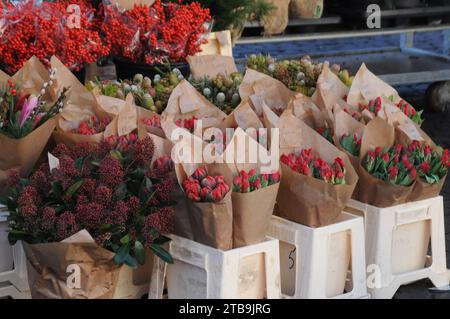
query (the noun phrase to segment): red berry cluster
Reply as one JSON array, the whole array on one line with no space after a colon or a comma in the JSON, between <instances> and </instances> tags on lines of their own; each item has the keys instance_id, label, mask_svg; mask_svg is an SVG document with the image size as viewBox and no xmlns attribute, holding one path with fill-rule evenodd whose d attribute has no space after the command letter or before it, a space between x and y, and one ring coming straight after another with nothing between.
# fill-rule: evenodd
<instances>
[{"instance_id":1,"label":"red berry cluster","mask_svg":"<svg viewBox=\"0 0 450 319\"><path fill-rule=\"evenodd\" d=\"M280 180L280 173L276 172L271 174L260 174L254 169L252 169L247 172L243 170L240 171L239 174L234 177L233 182L233 191L241 193L247 193L255 191L269 186L278 183Z\"/></svg>"},{"instance_id":2,"label":"red berry cluster","mask_svg":"<svg viewBox=\"0 0 450 319\"><path fill-rule=\"evenodd\" d=\"M287 155L283 154L280 159L282 163L290 167L294 171L307 176L313 177L334 185L345 184L345 162L339 157L337 157L332 165L327 164L325 161L318 157L315 158L311 149L303 149L298 152L293 152Z\"/></svg>"},{"instance_id":3,"label":"red berry cluster","mask_svg":"<svg viewBox=\"0 0 450 319\"><path fill-rule=\"evenodd\" d=\"M78 134L85 135L94 135L103 132L108 124L110 123L110 119L106 117L100 118L94 115L92 115L89 119L80 123L77 129L75 129L71 132Z\"/></svg>"},{"instance_id":4,"label":"red berry cluster","mask_svg":"<svg viewBox=\"0 0 450 319\"><path fill-rule=\"evenodd\" d=\"M128 59L136 63L161 64L166 59L172 62L184 61L188 55L193 55L200 51L200 45L206 42L204 33L208 31L204 24L212 20L208 9L203 9L198 2L192 2L188 4L182 4L174 2L164 2L160 0L156 0L153 5L135 5L133 9L121 12L116 6L105 6L105 19L102 29L111 48L112 54Z\"/></svg>"},{"instance_id":5,"label":"red berry cluster","mask_svg":"<svg viewBox=\"0 0 450 319\"><path fill-rule=\"evenodd\" d=\"M217 176L213 177L208 175L206 169L203 167L199 167L193 174L183 182L183 187L186 194L189 199L195 202L220 202L225 196L229 192L229 187L226 183L223 176Z\"/></svg>"},{"instance_id":6,"label":"red berry cluster","mask_svg":"<svg viewBox=\"0 0 450 319\"><path fill-rule=\"evenodd\" d=\"M0 60L6 72L12 74L19 70L28 59L35 56L48 65L52 55L56 55L66 66L75 71L80 69L84 64L96 61L101 56L109 55L109 47L103 44L99 30L99 20L89 0L63 0L53 2L43 2L37 6L34 1L27 1L19 6L6 2L6 10L0 11L0 19L3 19L4 25L3 34L0 41ZM68 5L78 5L80 9L80 27L72 27L68 22L74 12L67 12Z\"/></svg>"}]
</instances>

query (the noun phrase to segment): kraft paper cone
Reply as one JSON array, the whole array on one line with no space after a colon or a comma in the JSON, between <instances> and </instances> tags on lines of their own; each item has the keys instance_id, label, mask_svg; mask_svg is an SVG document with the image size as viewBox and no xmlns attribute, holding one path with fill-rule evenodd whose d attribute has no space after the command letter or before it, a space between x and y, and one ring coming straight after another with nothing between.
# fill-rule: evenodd
<instances>
[{"instance_id":1,"label":"kraft paper cone","mask_svg":"<svg viewBox=\"0 0 450 319\"><path fill-rule=\"evenodd\" d=\"M251 69L247 69L244 77L239 87L239 92L242 100L243 100L249 97L258 116L262 116L262 101L273 110L276 109L286 109L291 98L294 97L295 93L287 88L283 83L269 76Z\"/></svg>"},{"instance_id":2,"label":"kraft paper cone","mask_svg":"<svg viewBox=\"0 0 450 319\"><path fill-rule=\"evenodd\" d=\"M378 97L393 97L395 103L397 103L400 99L397 91L379 78L369 70L364 63L363 63L355 76L347 98L347 103L354 106L358 106L360 103L363 104Z\"/></svg>"},{"instance_id":3,"label":"kraft paper cone","mask_svg":"<svg viewBox=\"0 0 450 319\"><path fill-rule=\"evenodd\" d=\"M357 121L352 116L345 112L336 104L333 111L334 115L334 143L336 147L346 154L349 158L352 164L355 169L359 166L360 161L359 156L355 156L343 148L340 142L342 136L345 134L352 136L355 134L360 138L362 138L365 129L365 125ZM353 196L356 200L358 198L359 188L361 185L361 181L358 181L354 191ZM364 185L361 186L364 187Z\"/></svg>"},{"instance_id":4,"label":"kraft paper cone","mask_svg":"<svg viewBox=\"0 0 450 319\"><path fill-rule=\"evenodd\" d=\"M226 195L222 201L215 203L210 203L194 202L186 198L186 204L193 235L195 241L221 250L228 250L232 248L232 238L233 216L231 196L232 177L229 167L224 163L214 163L210 164L198 163L188 163L182 162L181 157L176 153L176 149L172 152L172 156L175 160L175 170L178 182L181 188L184 180L189 176L199 167L205 167L209 175L214 176L219 175L223 175L226 182L230 188L230 192ZM182 151L193 153L192 146L189 141L183 140L174 145L178 147L181 145L185 147ZM201 148L207 146L200 141ZM194 140L197 137L193 136Z\"/></svg>"},{"instance_id":5,"label":"kraft paper cone","mask_svg":"<svg viewBox=\"0 0 450 319\"><path fill-rule=\"evenodd\" d=\"M56 128L56 130L53 135L56 142L66 144L67 146L72 147L79 143L85 142L90 143L101 143L106 137L113 136L122 136L127 135L132 132L137 128L137 113L132 94L128 94L124 105L118 115L112 118L95 104L82 107L74 104L68 104L60 115ZM93 135L84 135L71 132L78 128L81 122L88 120L93 115L102 118L106 117L111 119L111 121L106 127L104 131Z\"/></svg>"},{"instance_id":6,"label":"kraft paper cone","mask_svg":"<svg viewBox=\"0 0 450 319\"><path fill-rule=\"evenodd\" d=\"M28 263L27 264L28 275L30 286L30 291L33 299L99 299L112 298L114 294L121 266L114 262L114 253L107 250L97 245L90 237L87 231L83 230L62 242L39 244L30 244L24 243L24 248ZM70 265L75 265L79 267L80 271L80 281L81 287L78 289L70 289L67 283L72 283L69 276L73 273L67 272Z\"/></svg>"},{"instance_id":7,"label":"kraft paper cone","mask_svg":"<svg viewBox=\"0 0 450 319\"><path fill-rule=\"evenodd\" d=\"M413 189L414 185L408 187L395 185L372 176L365 169L362 165L362 162L369 150L373 150L378 146L383 147L381 148L394 146L395 136L395 132L394 127L379 117L377 117L366 125L362 139L360 158L360 163L357 168L360 181L359 194L359 201L381 208L393 206L407 202L408 197Z\"/></svg>"},{"instance_id":8,"label":"kraft paper cone","mask_svg":"<svg viewBox=\"0 0 450 319\"><path fill-rule=\"evenodd\" d=\"M220 74L227 76L238 71L234 61L233 57L218 55L203 55L201 56L189 56L187 59L190 67L191 73L194 79L201 79L205 77L213 78Z\"/></svg>"},{"instance_id":9,"label":"kraft paper cone","mask_svg":"<svg viewBox=\"0 0 450 319\"><path fill-rule=\"evenodd\" d=\"M431 138L415 123L408 118L404 113L398 111L387 115L388 121L395 126L395 137L396 143L399 143L406 147L414 141L419 141L430 146L440 154L443 150L433 142ZM437 196L440 194L445 182L447 176L446 174L438 183L432 184L427 183L424 179L418 176L414 185L411 193L408 197L407 201L417 201L432 198Z\"/></svg>"},{"instance_id":10,"label":"kraft paper cone","mask_svg":"<svg viewBox=\"0 0 450 319\"><path fill-rule=\"evenodd\" d=\"M343 99L349 92L349 88L341 81L337 75L332 72L328 65L329 64L324 64L323 70L319 77L317 81L316 90L314 94L314 99L317 103L317 106L323 111L329 114L331 120L332 118L331 114L333 107L338 101Z\"/></svg>"},{"instance_id":11,"label":"kraft paper cone","mask_svg":"<svg viewBox=\"0 0 450 319\"><path fill-rule=\"evenodd\" d=\"M56 124L56 119L54 118L49 120L21 139L12 139L0 133L0 143L2 151L0 153L0 190L3 184L8 177L8 170L15 169L19 169L21 176L26 176L31 173L34 166L39 158L51 136Z\"/></svg>"},{"instance_id":12,"label":"kraft paper cone","mask_svg":"<svg viewBox=\"0 0 450 319\"><path fill-rule=\"evenodd\" d=\"M202 125L203 129L219 126L227 116L226 114L212 104L202 95L186 80L182 80L173 91L170 97L166 108L161 115L161 123L166 137L172 140L172 130L177 127L171 124L178 119L192 118L194 115L198 120L202 120Z\"/></svg>"},{"instance_id":13,"label":"kraft paper cone","mask_svg":"<svg viewBox=\"0 0 450 319\"><path fill-rule=\"evenodd\" d=\"M273 5L274 9L270 11L270 13L262 19L262 23L264 27L264 34L269 35L278 34L283 32L287 26L289 21L289 6L290 0L269 0L268 3Z\"/></svg>"},{"instance_id":14,"label":"kraft paper cone","mask_svg":"<svg viewBox=\"0 0 450 319\"><path fill-rule=\"evenodd\" d=\"M105 112L111 117L117 116L123 108L125 105L125 100L113 97L102 95L100 89L96 86L92 92L92 95L95 101L97 107Z\"/></svg>"},{"instance_id":15,"label":"kraft paper cone","mask_svg":"<svg viewBox=\"0 0 450 319\"><path fill-rule=\"evenodd\" d=\"M320 157L327 163L333 163L336 157L340 157L344 160L346 169L345 182L347 183L343 185L332 185L318 179L306 176L293 171L286 165L281 163L282 178L277 200L280 216L289 220L312 227L320 227L328 225L334 222L342 212L351 197L356 185L358 178L356 173L348 157L345 153L340 151L319 134L293 115L287 112L280 117L280 155L303 149L312 149L314 154Z\"/></svg>"},{"instance_id":16,"label":"kraft paper cone","mask_svg":"<svg viewBox=\"0 0 450 319\"><path fill-rule=\"evenodd\" d=\"M248 193L242 193L232 192L233 220L233 248L237 248L245 246L259 243L265 240L267 231L274 209L280 183L279 183ZM258 156L255 162L250 161L249 150L258 150L258 152L265 152L268 157L268 151L262 148L257 141L248 135L241 129L237 129L224 154L224 156L234 177L242 170L248 171L254 168L258 173L262 173L261 167L263 166ZM238 140L245 141L246 148L238 148ZM276 166L272 172L277 172L279 169L279 159L277 158Z\"/></svg>"},{"instance_id":17,"label":"kraft paper cone","mask_svg":"<svg viewBox=\"0 0 450 319\"><path fill-rule=\"evenodd\" d=\"M303 121L309 126L314 129L324 127L332 127L332 122L330 122L328 118L326 113L321 111L311 98L298 93L290 102L288 106L288 111L292 112L294 116Z\"/></svg>"},{"instance_id":18,"label":"kraft paper cone","mask_svg":"<svg viewBox=\"0 0 450 319\"><path fill-rule=\"evenodd\" d=\"M241 102L225 119L218 127L224 132L227 128L235 128L239 127L245 130L249 128L253 128L258 129L264 127L260 119L256 114L250 105L249 100L248 99L241 101Z\"/></svg>"},{"instance_id":19,"label":"kraft paper cone","mask_svg":"<svg viewBox=\"0 0 450 319\"><path fill-rule=\"evenodd\" d=\"M143 123L143 119L147 118L148 119L153 118L151 117L156 116L160 119L160 115L152 111L145 109L141 107L137 107L137 119L138 117L137 124L138 134L139 138L145 137L148 133L164 138L166 137L162 128L160 128L149 126Z\"/></svg>"}]
</instances>

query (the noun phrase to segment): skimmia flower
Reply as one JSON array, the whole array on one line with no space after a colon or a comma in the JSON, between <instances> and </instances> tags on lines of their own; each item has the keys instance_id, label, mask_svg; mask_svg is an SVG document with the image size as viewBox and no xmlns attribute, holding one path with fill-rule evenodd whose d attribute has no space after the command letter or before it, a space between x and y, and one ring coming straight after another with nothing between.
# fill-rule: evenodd
<instances>
[{"instance_id":1,"label":"skimmia flower","mask_svg":"<svg viewBox=\"0 0 450 319\"><path fill-rule=\"evenodd\" d=\"M297 152L293 152L287 155L283 154L280 159L282 163L290 167L294 171L303 175L316 178L333 185L345 184L345 163L341 158L337 157L331 165L327 163L322 159L318 157L314 157L312 153L312 149L303 149Z\"/></svg>"}]
</instances>

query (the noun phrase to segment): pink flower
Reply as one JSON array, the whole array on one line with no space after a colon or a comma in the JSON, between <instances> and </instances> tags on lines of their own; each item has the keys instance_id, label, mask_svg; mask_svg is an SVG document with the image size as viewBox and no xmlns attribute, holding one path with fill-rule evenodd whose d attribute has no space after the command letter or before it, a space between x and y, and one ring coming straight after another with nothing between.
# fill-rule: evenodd
<instances>
[{"instance_id":1,"label":"pink flower","mask_svg":"<svg viewBox=\"0 0 450 319\"><path fill-rule=\"evenodd\" d=\"M35 96L31 96L27 99L26 99L24 103L20 114L19 121L19 126L22 127L25 123L34 110L38 107L38 98Z\"/></svg>"}]
</instances>

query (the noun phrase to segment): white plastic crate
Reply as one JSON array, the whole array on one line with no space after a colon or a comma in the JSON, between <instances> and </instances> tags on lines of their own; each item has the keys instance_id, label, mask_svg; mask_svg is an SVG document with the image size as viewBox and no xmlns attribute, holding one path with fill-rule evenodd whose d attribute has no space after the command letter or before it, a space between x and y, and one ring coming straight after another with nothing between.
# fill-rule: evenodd
<instances>
[{"instance_id":1,"label":"white plastic crate","mask_svg":"<svg viewBox=\"0 0 450 319\"><path fill-rule=\"evenodd\" d=\"M364 233L363 218L343 213L337 222L329 226L314 228L292 222L273 215L268 231L268 235L280 241L281 287L283 298L303 299L310 298L320 299L335 298L359 299L368 297L366 285L364 250Z\"/></svg>"},{"instance_id":2,"label":"white plastic crate","mask_svg":"<svg viewBox=\"0 0 450 319\"><path fill-rule=\"evenodd\" d=\"M264 298L271 299L279 299L281 295L280 285L279 246L278 240L268 239L261 243L244 247L223 251L183 238L170 234L169 250L174 260L174 264L167 264L160 262L157 268L160 278L166 278L168 295L168 299L260 299ZM149 296L162 298L164 280L159 280L159 287L154 287Z\"/></svg>"},{"instance_id":3,"label":"white plastic crate","mask_svg":"<svg viewBox=\"0 0 450 319\"><path fill-rule=\"evenodd\" d=\"M12 249L8 241L8 232L7 234L8 225L7 223L8 213L2 210L0 206L0 273L12 270L13 266L13 258Z\"/></svg>"},{"instance_id":4,"label":"white plastic crate","mask_svg":"<svg viewBox=\"0 0 450 319\"><path fill-rule=\"evenodd\" d=\"M365 221L366 245L366 264L374 268L374 281L369 289L372 298L383 299L392 298L400 286L428 277L436 287L449 286L449 274L446 262L443 198L439 196L430 199L384 208L379 208L353 200L350 201L346 210L364 217ZM431 242L431 255L428 254ZM379 278L375 276L378 272Z\"/></svg>"},{"instance_id":5,"label":"white plastic crate","mask_svg":"<svg viewBox=\"0 0 450 319\"><path fill-rule=\"evenodd\" d=\"M31 298L29 288L27 277L26 260L25 254L21 242L17 242L12 248L13 261L14 265L11 270L0 273L0 298L5 297L11 297L15 299L27 299Z\"/></svg>"}]
</instances>

